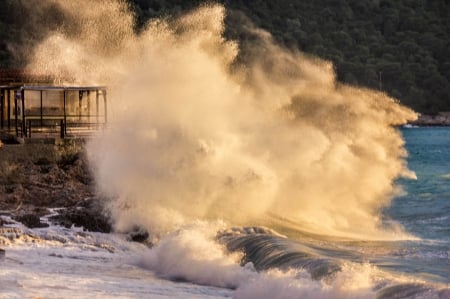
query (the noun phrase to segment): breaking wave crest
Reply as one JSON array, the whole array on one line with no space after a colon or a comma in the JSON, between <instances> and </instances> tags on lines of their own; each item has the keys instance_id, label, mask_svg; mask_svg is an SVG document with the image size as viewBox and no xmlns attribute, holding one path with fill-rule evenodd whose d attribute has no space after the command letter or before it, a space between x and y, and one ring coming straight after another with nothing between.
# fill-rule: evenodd
<instances>
[{"instance_id":1,"label":"breaking wave crest","mask_svg":"<svg viewBox=\"0 0 450 299\"><path fill-rule=\"evenodd\" d=\"M182 228L166 236L151 250L151 254L142 257L141 266L151 269L163 277L174 280L234 289L234 298L331 298L376 298L380 299L395 298L411 299L416 298L434 298L439 299L448 298L450 291L440 286L431 284L409 277L394 275L368 263L345 259L345 250L328 250L322 246L293 241L269 229L261 227L254 227L225 229L223 223L198 222Z\"/></svg>"}]
</instances>

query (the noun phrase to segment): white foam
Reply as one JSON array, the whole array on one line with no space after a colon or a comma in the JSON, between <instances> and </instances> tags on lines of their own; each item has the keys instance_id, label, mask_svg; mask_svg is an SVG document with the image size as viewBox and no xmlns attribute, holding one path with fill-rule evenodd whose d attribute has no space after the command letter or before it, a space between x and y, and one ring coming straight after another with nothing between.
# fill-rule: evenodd
<instances>
[{"instance_id":1,"label":"white foam","mask_svg":"<svg viewBox=\"0 0 450 299\"><path fill-rule=\"evenodd\" d=\"M157 245L148 252L144 253L140 265L156 272L158 276L169 279L190 281L199 284L209 285L235 289L233 297L238 299L305 298L319 298L323 299L340 298L374 298L377 290L387 285L403 282L412 282L411 278L398 278L388 273L381 271L368 263L343 263L341 270L320 280L313 280L308 272L302 269L292 269L285 271L273 269L256 273L251 263L242 267L238 265L241 256L235 254L230 255L221 244L217 243L215 239L217 230L238 232L241 230L224 230L222 223L200 222L187 225L163 237ZM250 230L242 229L243 233Z\"/></svg>"},{"instance_id":2,"label":"white foam","mask_svg":"<svg viewBox=\"0 0 450 299\"><path fill-rule=\"evenodd\" d=\"M146 267L154 271L161 276L171 279L184 280L190 281L195 283L230 288L235 288L256 274L250 267L244 268L239 266L240 255L236 254L227 254L225 247L215 241L216 234L220 225L206 222L199 222L194 225L190 225L176 231L164 237L157 246L143 256L142 264Z\"/></svg>"},{"instance_id":3,"label":"white foam","mask_svg":"<svg viewBox=\"0 0 450 299\"><path fill-rule=\"evenodd\" d=\"M188 283L176 283L158 278L150 271L136 265L136 257L143 255L150 250L142 244L125 241L127 236L115 234L107 234L83 232L77 228L68 229L53 226L45 229L28 230L25 234L17 234L5 248L6 254L0 261L0 298L4 299L17 298L188 298L219 298L230 297L231 290L195 285ZM33 238L25 236L32 233Z\"/></svg>"},{"instance_id":4,"label":"white foam","mask_svg":"<svg viewBox=\"0 0 450 299\"><path fill-rule=\"evenodd\" d=\"M23 231L17 230L5 247L6 256L0 259L0 298L122 298L227 298L232 297L237 299L302 298L318 298L322 299L337 298L374 298L378 291L389 285L421 282L408 277L386 273L369 264L344 263L341 270L320 280L313 280L305 270L295 269L284 271L273 269L257 273L250 262L243 267L239 265L241 254L230 254L215 239L217 231L227 231L224 223L199 221L184 226L169 234L161 236L159 243L152 248L139 243L126 241L126 235L84 232L76 227L68 229L57 226ZM438 298L437 291L431 291L418 298L424 298L428 295Z\"/></svg>"}]
</instances>

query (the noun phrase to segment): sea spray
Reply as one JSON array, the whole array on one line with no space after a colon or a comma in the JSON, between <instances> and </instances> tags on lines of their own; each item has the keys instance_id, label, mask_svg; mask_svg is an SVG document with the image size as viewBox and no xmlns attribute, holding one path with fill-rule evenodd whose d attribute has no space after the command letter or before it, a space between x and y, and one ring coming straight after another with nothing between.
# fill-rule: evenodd
<instances>
[{"instance_id":1,"label":"sea spray","mask_svg":"<svg viewBox=\"0 0 450 299\"><path fill-rule=\"evenodd\" d=\"M133 16L124 2L108 0L94 2L46 0L42 3L57 3L67 20L60 28L51 32L41 45L33 51L30 67L39 67L62 78L74 78L77 83L106 84L109 88L111 129L89 143L88 148L99 191L113 199L108 205L118 230L127 230L136 225L144 227L155 233L168 232L182 225L198 219L222 219L235 224L264 224L267 213L297 223L304 229L320 233L370 238L393 238L406 237L401 228L395 226L383 227L379 211L387 206L396 191L394 180L403 175L412 177L406 166L403 139L394 127L416 118L414 113L383 93L336 83L332 64L277 45L268 33L256 28L249 28L256 37L258 47L249 53L242 53L238 42L223 38L225 9L222 5L206 5L177 18L155 19L150 21L140 33L133 33Z\"/></svg>"}]
</instances>

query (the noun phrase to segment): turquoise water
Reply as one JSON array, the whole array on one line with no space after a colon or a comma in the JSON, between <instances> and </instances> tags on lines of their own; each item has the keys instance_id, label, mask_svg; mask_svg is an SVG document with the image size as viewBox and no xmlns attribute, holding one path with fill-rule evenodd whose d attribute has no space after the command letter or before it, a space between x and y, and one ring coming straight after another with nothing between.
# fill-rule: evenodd
<instances>
[{"instance_id":1,"label":"turquoise water","mask_svg":"<svg viewBox=\"0 0 450 299\"><path fill-rule=\"evenodd\" d=\"M408 161L409 168L416 173L417 180L401 179L394 183L403 187L404 194L393 199L392 204L383 212L384 218L388 223L394 221L401 224L406 231L418 239L406 241L339 240L318 235L310 235L299 231L289 234L289 238L285 239L262 232L242 233L226 235L222 238L231 251L241 250L246 253L244 262L252 262L258 270L273 268L287 269L292 268L306 269L314 280L332 276L337 273L348 263L367 263L386 273L380 281L372 286L377 298L450 298L450 128L404 128L400 130L404 137L409 154Z\"/></svg>"},{"instance_id":2,"label":"turquoise water","mask_svg":"<svg viewBox=\"0 0 450 299\"><path fill-rule=\"evenodd\" d=\"M391 217L401 222L408 231L426 240L434 240L450 244L450 128L443 127L433 128L435 127L411 128L403 129L402 132L406 142L406 147L409 153L408 162L409 168L415 172L417 176L417 180L401 180L397 182L403 186L407 194L394 200L390 208L387 212Z\"/></svg>"},{"instance_id":3,"label":"turquoise water","mask_svg":"<svg viewBox=\"0 0 450 299\"><path fill-rule=\"evenodd\" d=\"M437 281L449 284L450 280L450 128L442 127L425 127L421 128L406 128L401 130L406 142L406 147L409 153L408 162L409 168L416 173L417 180L399 180L398 182L405 190L406 194L395 199L385 213L389 217L401 223L407 231L420 238L420 240L400 243L395 255L391 259L393 263L393 268L417 275L433 281Z\"/></svg>"}]
</instances>

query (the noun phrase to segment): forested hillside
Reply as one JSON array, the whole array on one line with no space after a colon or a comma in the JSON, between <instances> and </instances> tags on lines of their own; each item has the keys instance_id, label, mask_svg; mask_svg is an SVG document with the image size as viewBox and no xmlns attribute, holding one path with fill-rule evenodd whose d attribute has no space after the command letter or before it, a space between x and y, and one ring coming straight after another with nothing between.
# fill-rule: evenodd
<instances>
[{"instance_id":1,"label":"forested hillside","mask_svg":"<svg viewBox=\"0 0 450 299\"><path fill-rule=\"evenodd\" d=\"M248 36L240 30L242 15L246 15L255 25L269 31L279 43L289 48L297 48L306 52L334 62L339 81L383 90L417 111L425 113L435 113L441 111L450 111L450 0L317 0L289 1L255 0L251 1L239 0L221 0L228 10L226 35L230 38L242 40L243 43L249 43ZM19 45L27 44L31 45L39 40L44 33L36 34L22 32L27 30L26 21L20 14L20 7L23 0L1 0L0 5L0 68L9 68L20 67L22 62L19 54L12 55L11 50L17 49ZM129 0L138 17L137 28L150 18L179 14L183 11L194 7L205 1L161 0ZM57 7L55 7L55 16L48 28L56 27L59 20L57 16Z\"/></svg>"}]
</instances>

